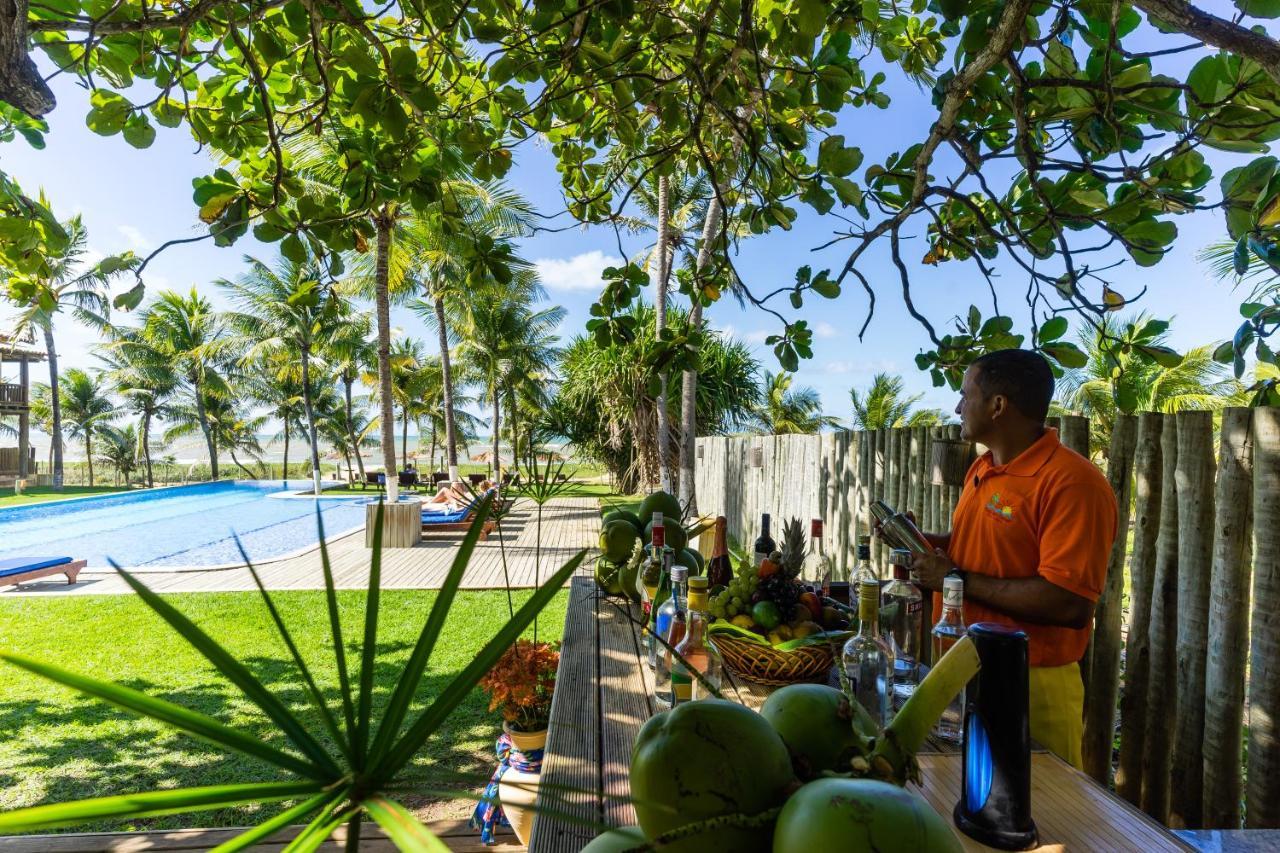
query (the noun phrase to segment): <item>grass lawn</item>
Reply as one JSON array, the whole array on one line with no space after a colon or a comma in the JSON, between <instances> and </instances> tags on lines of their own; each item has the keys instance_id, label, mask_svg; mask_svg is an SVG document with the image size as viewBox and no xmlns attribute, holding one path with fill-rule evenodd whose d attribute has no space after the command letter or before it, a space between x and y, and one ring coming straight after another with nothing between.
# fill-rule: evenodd
<instances>
[{"instance_id":1,"label":"grass lawn","mask_svg":"<svg viewBox=\"0 0 1280 853\"><path fill-rule=\"evenodd\" d=\"M0 810L87 797L175 787L289 778L265 762L226 752L168 728L76 693L5 663L0 665ZM130 596L15 597L0 601L0 647L103 679L113 680L209 714L286 749L289 745L264 716L140 600ZM474 802L413 792L446 789L479 794L494 768L493 745L501 725L497 713L488 713L486 697L475 689L405 772L410 785L403 801L424 820L467 817ZM257 593L204 593L166 597L243 662L327 743L321 724ZM505 591L460 591L425 676L409 720L461 670L508 616ZM374 700L376 709L386 702L434 601L435 591L383 591ZM323 591L272 593L297 643L339 718L341 713ZM245 807L87 826L80 829L123 830L247 825L277 812L282 806ZM365 594L359 591L338 592L349 661L358 666ZM539 620L539 639L560 639L568 593L555 598ZM530 591L514 593L517 608Z\"/></svg>"},{"instance_id":2,"label":"grass lawn","mask_svg":"<svg viewBox=\"0 0 1280 853\"><path fill-rule=\"evenodd\" d=\"M125 487L79 486L65 486L61 491L56 491L51 487L32 487L25 490L23 494L18 495L10 493L0 494L0 508L63 499L67 498L127 491Z\"/></svg>"}]
</instances>

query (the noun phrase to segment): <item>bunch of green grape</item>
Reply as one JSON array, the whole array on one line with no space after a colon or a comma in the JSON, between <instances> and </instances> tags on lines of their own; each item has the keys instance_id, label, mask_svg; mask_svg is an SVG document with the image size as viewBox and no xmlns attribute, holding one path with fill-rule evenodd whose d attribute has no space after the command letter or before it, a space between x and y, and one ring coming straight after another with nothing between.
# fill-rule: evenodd
<instances>
[{"instance_id":1,"label":"bunch of green grape","mask_svg":"<svg viewBox=\"0 0 1280 853\"><path fill-rule=\"evenodd\" d=\"M716 619L730 619L742 613L749 613L751 609L751 598L755 591L759 581L757 567L740 567L738 575L733 578L726 587L711 600L709 606L712 617Z\"/></svg>"}]
</instances>

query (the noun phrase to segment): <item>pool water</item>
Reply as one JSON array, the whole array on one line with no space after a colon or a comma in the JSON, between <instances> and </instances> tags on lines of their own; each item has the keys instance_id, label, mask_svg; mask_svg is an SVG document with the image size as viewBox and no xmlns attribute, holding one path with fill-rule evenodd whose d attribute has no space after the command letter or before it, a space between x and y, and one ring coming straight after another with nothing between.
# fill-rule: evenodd
<instances>
[{"instance_id":1,"label":"pool water","mask_svg":"<svg viewBox=\"0 0 1280 853\"><path fill-rule=\"evenodd\" d=\"M322 515L326 537L364 526L364 499L279 497L281 493L295 494L311 487L310 481L223 481L0 509L0 558L32 556L63 556L87 560L89 568L109 568L111 559L123 567L208 566L243 562L232 535L237 534L250 558L256 561L282 556L318 543L316 508Z\"/></svg>"}]
</instances>

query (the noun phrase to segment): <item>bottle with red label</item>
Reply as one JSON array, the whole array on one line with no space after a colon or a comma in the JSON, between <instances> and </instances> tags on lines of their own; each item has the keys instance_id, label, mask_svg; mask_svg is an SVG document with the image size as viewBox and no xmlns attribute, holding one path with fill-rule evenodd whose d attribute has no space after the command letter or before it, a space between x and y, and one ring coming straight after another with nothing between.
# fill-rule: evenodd
<instances>
[{"instance_id":1,"label":"bottle with red label","mask_svg":"<svg viewBox=\"0 0 1280 853\"><path fill-rule=\"evenodd\" d=\"M881 629L894 654L893 691L893 706L898 709L912 695L920 678L920 649L923 608L922 591L910 580L909 567L914 557L910 551L901 549L891 552L889 560L893 570L893 578L881 589L880 623Z\"/></svg>"}]
</instances>

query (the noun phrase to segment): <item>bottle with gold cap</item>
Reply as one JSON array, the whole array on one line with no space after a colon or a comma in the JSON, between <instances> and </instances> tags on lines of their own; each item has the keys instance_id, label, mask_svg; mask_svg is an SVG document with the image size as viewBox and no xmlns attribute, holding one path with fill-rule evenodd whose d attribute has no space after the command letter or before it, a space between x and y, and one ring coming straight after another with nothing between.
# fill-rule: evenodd
<instances>
[{"instance_id":1,"label":"bottle with gold cap","mask_svg":"<svg viewBox=\"0 0 1280 853\"><path fill-rule=\"evenodd\" d=\"M879 583L873 580L863 580L858 587L858 600L860 627L858 633L846 642L842 655L842 667L852 698L859 702L880 727L884 727L891 719L892 674L894 657L892 649L881 635L878 616L880 595Z\"/></svg>"},{"instance_id":2,"label":"bottle with gold cap","mask_svg":"<svg viewBox=\"0 0 1280 853\"><path fill-rule=\"evenodd\" d=\"M720 654L705 632L709 622L708 607L708 580L704 577L696 576L687 578L688 592L687 613L684 637L676 647L677 654L672 656L671 667L671 681L673 704L680 704L684 702L715 696L707 689L703 680L718 690L722 679L723 664ZM690 667L695 670L701 678L697 677L690 671Z\"/></svg>"}]
</instances>

